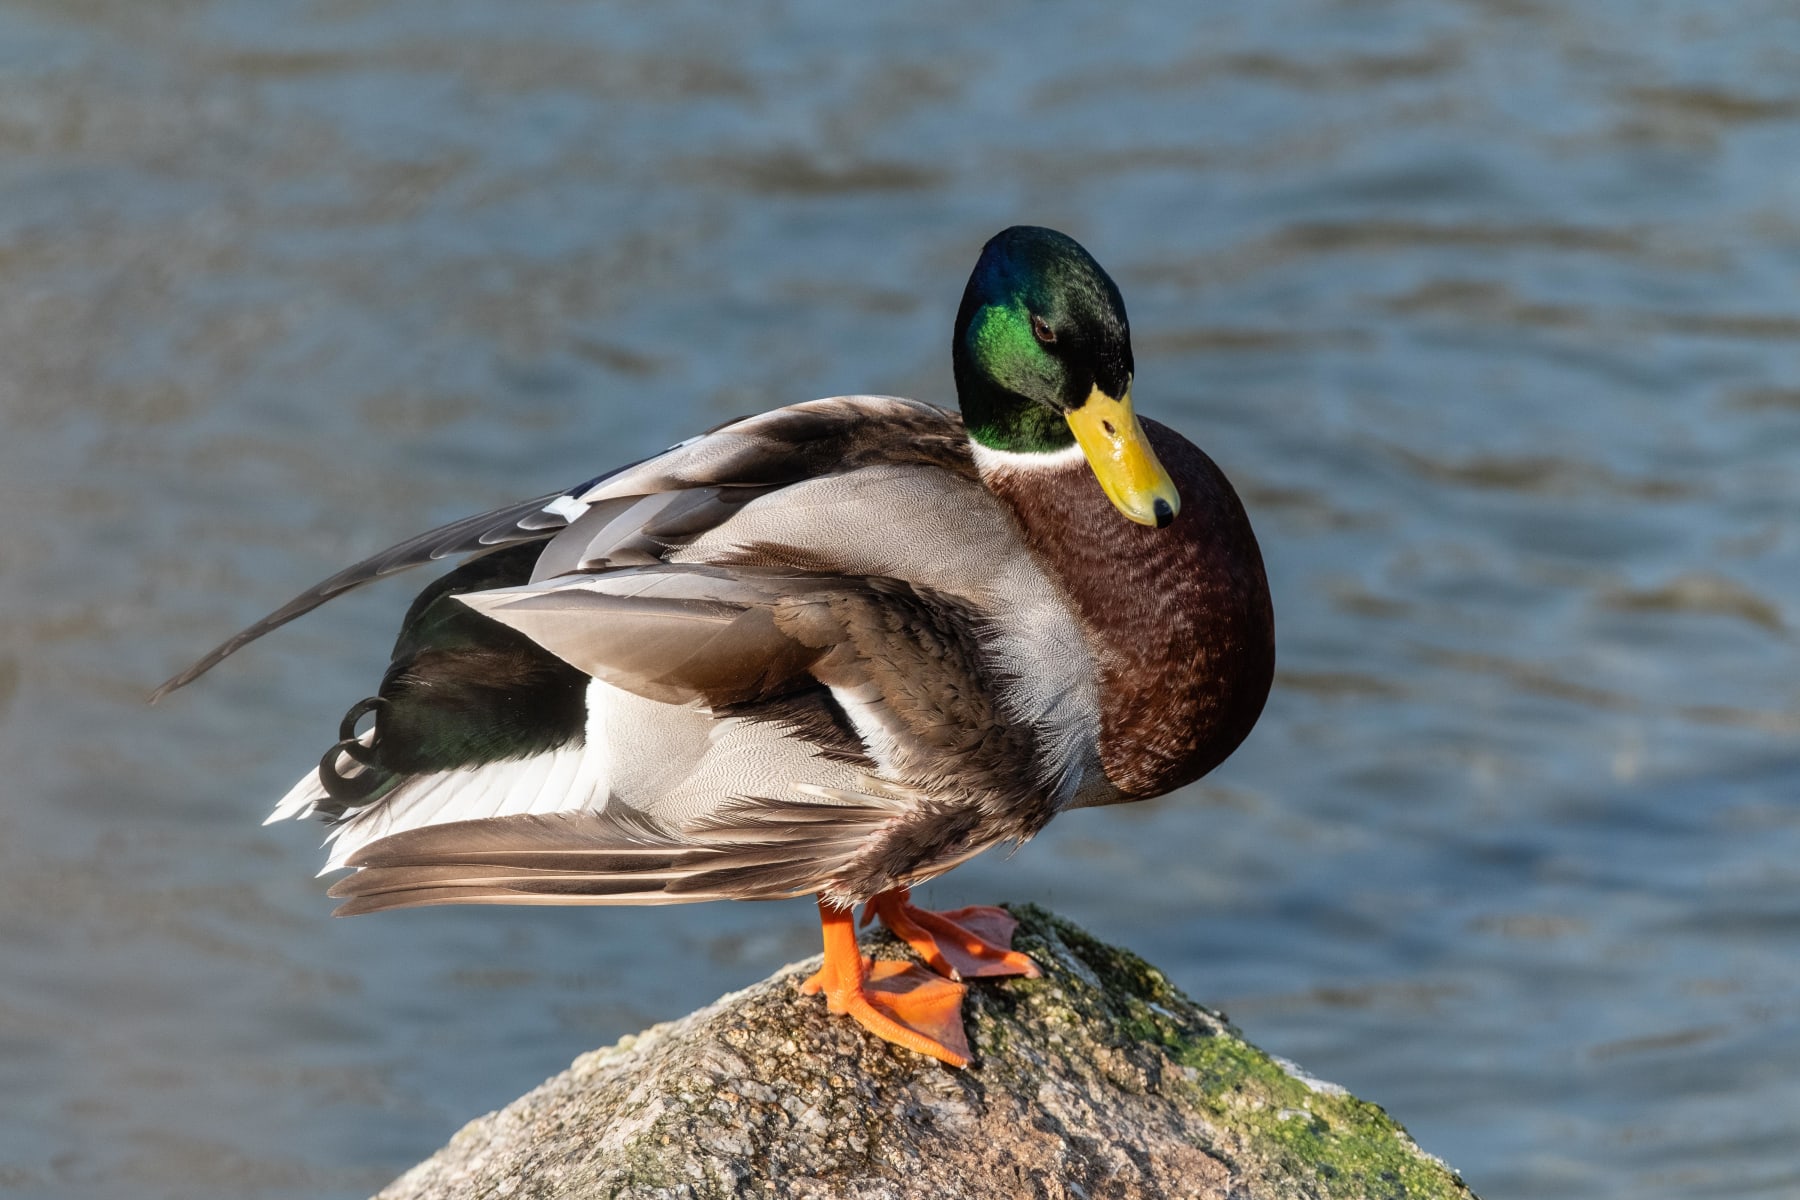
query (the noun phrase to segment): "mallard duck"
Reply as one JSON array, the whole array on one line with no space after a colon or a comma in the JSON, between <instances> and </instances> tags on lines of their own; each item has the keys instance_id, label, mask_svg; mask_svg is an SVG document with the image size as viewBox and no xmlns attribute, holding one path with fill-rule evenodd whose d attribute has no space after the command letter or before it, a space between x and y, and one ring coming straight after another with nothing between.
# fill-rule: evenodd
<instances>
[{"instance_id":1,"label":"mallard duck","mask_svg":"<svg viewBox=\"0 0 1800 1200\"><path fill-rule=\"evenodd\" d=\"M182 687L252 640L357 585L430 560L467 558L412 601L377 693L351 707L318 767L280 801L269 819L325 818L339 915L444 903L629 905L817 896L824 938L823 967L804 987L885 1040L960 1067L970 1059L960 1013L965 978L1037 972L1011 945L1012 919L995 907L933 913L911 904L909 889L1002 842L1023 843L1061 811L1154 797L1204 775L1240 745L1261 713L1274 668L1272 612L1259 548L1237 495L1213 461L1177 432L1133 413L1133 348L1116 284L1074 239L1046 228L1012 227L985 244L956 316L951 355L961 414L914 400L864 394L809 401L732 422L592 480L424 533L334 575L229 640L157 691ZM927 965L864 960L851 919L859 903L909 942Z\"/></svg>"}]
</instances>

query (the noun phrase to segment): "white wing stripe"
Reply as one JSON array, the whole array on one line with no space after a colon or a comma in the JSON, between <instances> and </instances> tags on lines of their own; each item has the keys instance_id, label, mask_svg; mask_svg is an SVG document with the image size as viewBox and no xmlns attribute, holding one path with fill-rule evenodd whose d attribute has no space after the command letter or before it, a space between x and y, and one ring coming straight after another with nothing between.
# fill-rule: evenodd
<instances>
[{"instance_id":1,"label":"white wing stripe","mask_svg":"<svg viewBox=\"0 0 1800 1200\"><path fill-rule=\"evenodd\" d=\"M573 496L563 495L545 505L542 511L559 517L571 524L588 510L589 506Z\"/></svg>"}]
</instances>

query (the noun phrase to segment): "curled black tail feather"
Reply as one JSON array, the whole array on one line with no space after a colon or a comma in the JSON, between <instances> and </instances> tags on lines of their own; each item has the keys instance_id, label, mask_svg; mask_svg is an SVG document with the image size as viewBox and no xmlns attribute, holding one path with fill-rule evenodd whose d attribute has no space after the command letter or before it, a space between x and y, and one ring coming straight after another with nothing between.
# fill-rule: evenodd
<instances>
[{"instance_id":1,"label":"curled black tail feather","mask_svg":"<svg viewBox=\"0 0 1800 1200\"><path fill-rule=\"evenodd\" d=\"M389 788L397 779L397 773L380 766L374 730L367 745L356 734L356 725L364 716L375 713L379 729L379 713L387 704L383 698L376 696L363 699L349 709L339 725L340 739L321 758L318 771L321 785L327 793L327 800L315 801L314 810L332 822L340 821L350 809L365 805ZM347 771L341 764L344 758L359 770Z\"/></svg>"}]
</instances>

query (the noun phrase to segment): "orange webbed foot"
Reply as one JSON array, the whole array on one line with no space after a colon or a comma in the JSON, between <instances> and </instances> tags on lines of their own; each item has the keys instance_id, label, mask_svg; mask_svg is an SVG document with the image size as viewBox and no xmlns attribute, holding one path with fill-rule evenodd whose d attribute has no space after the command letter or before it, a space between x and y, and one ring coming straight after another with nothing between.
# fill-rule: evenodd
<instances>
[{"instance_id":1,"label":"orange webbed foot","mask_svg":"<svg viewBox=\"0 0 1800 1200\"><path fill-rule=\"evenodd\" d=\"M859 953L850 911L831 908L821 899L820 906L825 945L824 966L799 986L805 994L825 994L830 1012L848 1015L871 1033L887 1041L958 1067L967 1066L971 1053L960 1016L965 987L907 963L868 960Z\"/></svg>"},{"instance_id":2,"label":"orange webbed foot","mask_svg":"<svg viewBox=\"0 0 1800 1200\"><path fill-rule=\"evenodd\" d=\"M1041 971L1029 956L1009 948L1018 921L1003 909L987 906L972 906L946 912L926 910L911 905L909 889L897 889L872 898L864 915L865 924L871 914L878 916L889 930L907 942L933 970L951 979L1011 976L1040 977Z\"/></svg>"}]
</instances>

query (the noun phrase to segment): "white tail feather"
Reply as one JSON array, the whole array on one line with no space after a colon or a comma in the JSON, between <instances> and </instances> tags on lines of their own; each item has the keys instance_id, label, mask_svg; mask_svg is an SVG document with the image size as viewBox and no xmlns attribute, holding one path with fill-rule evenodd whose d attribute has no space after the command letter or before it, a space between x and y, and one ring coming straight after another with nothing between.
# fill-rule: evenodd
<instances>
[{"instance_id":1,"label":"white tail feather","mask_svg":"<svg viewBox=\"0 0 1800 1200\"><path fill-rule=\"evenodd\" d=\"M316 769L296 783L278 802L273 811L262 823L268 825L286 819L303 819L314 814L318 801L326 799L329 794L321 782L319 773ZM364 746L372 744L373 732L371 728L356 739ZM349 770L355 764L345 764L341 756L337 767L341 771L349 771L352 778L355 772ZM363 769L356 766L355 771Z\"/></svg>"},{"instance_id":2,"label":"white tail feather","mask_svg":"<svg viewBox=\"0 0 1800 1200\"><path fill-rule=\"evenodd\" d=\"M597 768L604 757L584 743L522 759L493 762L479 767L431 774L408 780L380 801L335 827L325 838L332 851L321 875L345 868L347 859L364 847L392 833L431 825L517 814L541 814L603 807L606 798L605 779Z\"/></svg>"}]
</instances>

